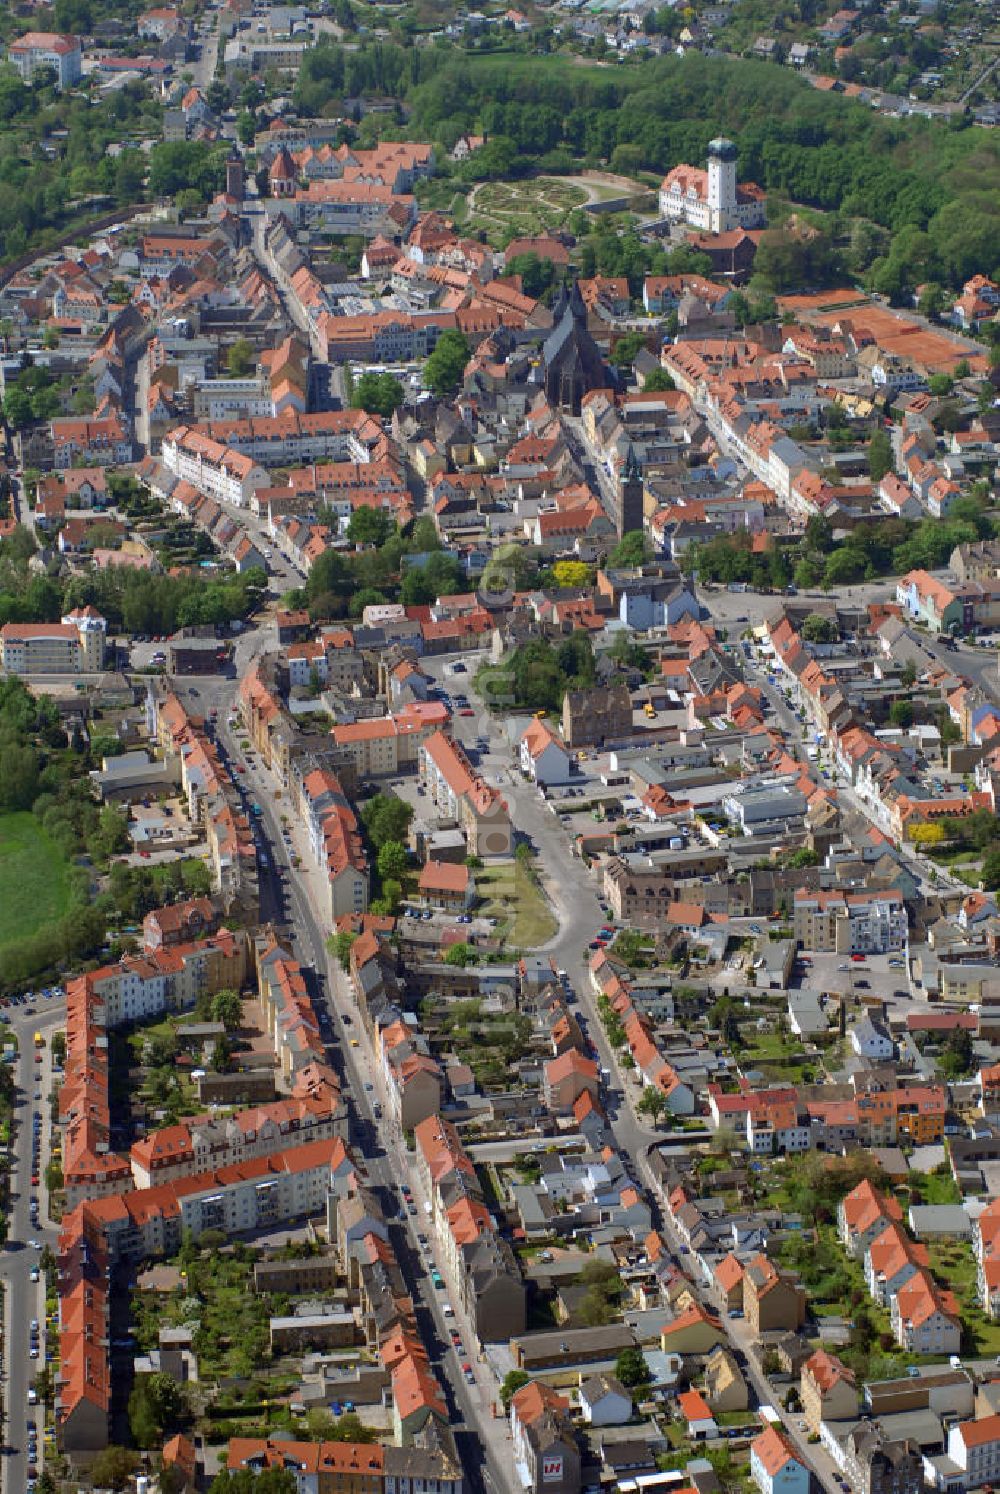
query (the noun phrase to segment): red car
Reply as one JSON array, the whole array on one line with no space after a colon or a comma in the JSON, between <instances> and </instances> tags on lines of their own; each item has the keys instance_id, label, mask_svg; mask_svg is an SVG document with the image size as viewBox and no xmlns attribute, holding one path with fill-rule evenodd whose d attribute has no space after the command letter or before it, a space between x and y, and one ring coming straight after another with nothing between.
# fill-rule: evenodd
<instances>
[{"instance_id":1,"label":"red car","mask_svg":"<svg viewBox=\"0 0 1000 1494\"><path fill-rule=\"evenodd\" d=\"M472 708L464 708L460 710L458 714L463 717L473 717L475 713Z\"/></svg>"}]
</instances>

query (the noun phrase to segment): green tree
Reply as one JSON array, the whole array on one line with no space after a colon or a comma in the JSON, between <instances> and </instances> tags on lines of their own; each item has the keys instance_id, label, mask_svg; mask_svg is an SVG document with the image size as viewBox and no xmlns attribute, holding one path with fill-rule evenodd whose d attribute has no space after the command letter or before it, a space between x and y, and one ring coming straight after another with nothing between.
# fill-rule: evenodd
<instances>
[{"instance_id":1,"label":"green tree","mask_svg":"<svg viewBox=\"0 0 1000 1494\"><path fill-rule=\"evenodd\" d=\"M404 844L414 812L410 805L393 793L378 793L363 804L361 816L369 838L377 851L390 840Z\"/></svg>"},{"instance_id":2,"label":"green tree","mask_svg":"<svg viewBox=\"0 0 1000 1494\"><path fill-rule=\"evenodd\" d=\"M624 568L640 566L652 558L652 546L645 532L641 530L635 530L624 534L609 556L608 561L609 565Z\"/></svg>"},{"instance_id":3,"label":"green tree","mask_svg":"<svg viewBox=\"0 0 1000 1494\"><path fill-rule=\"evenodd\" d=\"M240 338L231 344L226 355L226 366L229 374L235 378L246 378L256 365L256 353L252 343L246 339Z\"/></svg>"},{"instance_id":4,"label":"green tree","mask_svg":"<svg viewBox=\"0 0 1000 1494\"><path fill-rule=\"evenodd\" d=\"M981 882L984 889L988 891L995 891L1000 889L1000 845L987 852L983 859L981 873Z\"/></svg>"},{"instance_id":5,"label":"green tree","mask_svg":"<svg viewBox=\"0 0 1000 1494\"><path fill-rule=\"evenodd\" d=\"M645 346L646 334L639 330L625 334L616 341L611 354L611 360L615 367L621 369L626 369L631 366L640 349Z\"/></svg>"},{"instance_id":6,"label":"green tree","mask_svg":"<svg viewBox=\"0 0 1000 1494\"><path fill-rule=\"evenodd\" d=\"M443 332L424 366L424 381L427 388L440 399L452 394L458 389L470 354L469 344L464 334L456 330L450 330Z\"/></svg>"},{"instance_id":7,"label":"green tree","mask_svg":"<svg viewBox=\"0 0 1000 1494\"><path fill-rule=\"evenodd\" d=\"M347 528L347 537L353 544L383 546L395 530L395 523L391 515L387 510L369 505L361 505L352 512Z\"/></svg>"},{"instance_id":8,"label":"green tree","mask_svg":"<svg viewBox=\"0 0 1000 1494\"><path fill-rule=\"evenodd\" d=\"M376 1429L363 1423L356 1412L347 1412L333 1419L333 1424L327 1434L328 1440L365 1444L371 1444L379 1440Z\"/></svg>"},{"instance_id":9,"label":"green tree","mask_svg":"<svg viewBox=\"0 0 1000 1494\"><path fill-rule=\"evenodd\" d=\"M391 840L383 843L378 850L377 857L377 867L380 878L384 881L388 879L400 879L405 875L408 865L408 859L405 845L398 841Z\"/></svg>"},{"instance_id":10,"label":"green tree","mask_svg":"<svg viewBox=\"0 0 1000 1494\"><path fill-rule=\"evenodd\" d=\"M510 1403L517 1391L531 1381L528 1373L520 1369L515 1369L507 1372L501 1384L500 1393L505 1410L509 1410Z\"/></svg>"},{"instance_id":11,"label":"green tree","mask_svg":"<svg viewBox=\"0 0 1000 1494\"><path fill-rule=\"evenodd\" d=\"M402 384L393 375L386 373L365 372L355 381L350 401L352 408L364 410L369 413L388 419L397 408L404 403L405 393Z\"/></svg>"},{"instance_id":12,"label":"green tree","mask_svg":"<svg viewBox=\"0 0 1000 1494\"><path fill-rule=\"evenodd\" d=\"M898 699L891 704L889 718L893 725L902 729L907 729L913 724L914 716L914 709L911 701L907 699Z\"/></svg>"},{"instance_id":13,"label":"green tree","mask_svg":"<svg viewBox=\"0 0 1000 1494\"><path fill-rule=\"evenodd\" d=\"M888 435L884 429L880 427L874 430L869 442L868 453L869 474L873 482L880 482L883 477L893 469L893 456L891 443Z\"/></svg>"},{"instance_id":14,"label":"green tree","mask_svg":"<svg viewBox=\"0 0 1000 1494\"><path fill-rule=\"evenodd\" d=\"M350 954L351 948L357 936L349 931L341 931L334 935L328 943L342 969L346 972L350 970Z\"/></svg>"},{"instance_id":15,"label":"green tree","mask_svg":"<svg viewBox=\"0 0 1000 1494\"><path fill-rule=\"evenodd\" d=\"M209 1494L296 1494L298 1486L295 1474L284 1468L272 1468L260 1471L245 1468L234 1471L224 1470L215 1476L209 1488Z\"/></svg>"},{"instance_id":16,"label":"green tree","mask_svg":"<svg viewBox=\"0 0 1000 1494\"><path fill-rule=\"evenodd\" d=\"M643 382L643 392L667 392L675 389L675 383L668 371L664 368L655 368L646 375Z\"/></svg>"},{"instance_id":17,"label":"green tree","mask_svg":"<svg viewBox=\"0 0 1000 1494\"><path fill-rule=\"evenodd\" d=\"M665 1094L656 1085L647 1085L643 1090L636 1107L639 1113L652 1119L654 1125L658 1125L663 1115L669 1108L669 1103Z\"/></svg>"},{"instance_id":18,"label":"green tree","mask_svg":"<svg viewBox=\"0 0 1000 1494\"><path fill-rule=\"evenodd\" d=\"M221 989L213 995L211 1003L212 1020L223 1025L227 1032L237 1031L242 1021L242 997L236 989Z\"/></svg>"},{"instance_id":19,"label":"green tree","mask_svg":"<svg viewBox=\"0 0 1000 1494\"><path fill-rule=\"evenodd\" d=\"M615 1375L626 1390L647 1385L652 1378L649 1367L641 1350L636 1347L625 1349L618 1357L615 1366Z\"/></svg>"},{"instance_id":20,"label":"green tree","mask_svg":"<svg viewBox=\"0 0 1000 1494\"><path fill-rule=\"evenodd\" d=\"M828 588L855 582L863 578L866 563L863 554L845 547L829 555L824 569L822 581L823 586Z\"/></svg>"},{"instance_id":21,"label":"green tree","mask_svg":"<svg viewBox=\"0 0 1000 1494\"><path fill-rule=\"evenodd\" d=\"M111 1445L98 1453L88 1470L90 1480L94 1488L109 1489L118 1494L126 1489L140 1462L138 1454L131 1450L117 1445ZM295 1494L293 1484L290 1494Z\"/></svg>"},{"instance_id":22,"label":"green tree","mask_svg":"<svg viewBox=\"0 0 1000 1494\"><path fill-rule=\"evenodd\" d=\"M450 947L445 956L445 963L454 966L465 968L478 962L479 954L466 942L458 942Z\"/></svg>"},{"instance_id":23,"label":"green tree","mask_svg":"<svg viewBox=\"0 0 1000 1494\"><path fill-rule=\"evenodd\" d=\"M806 641L816 643L835 643L839 636L839 630L835 621L831 618L815 613L810 613L803 622L801 629L801 635Z\"/></svg>"}]
</instances>

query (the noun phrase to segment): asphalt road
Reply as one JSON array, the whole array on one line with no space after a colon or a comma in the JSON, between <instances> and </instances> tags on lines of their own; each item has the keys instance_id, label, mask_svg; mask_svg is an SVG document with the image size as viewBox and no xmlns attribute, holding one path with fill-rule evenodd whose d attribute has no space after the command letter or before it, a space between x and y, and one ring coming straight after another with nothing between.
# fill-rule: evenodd
<instances>
[{"instance_id":1,"label":"asphalt road","mask_svg":"<svg viewBox=\"0 0 1000 1494\"><path fill-rule=\"evenodd\" d=\"M31 1186L32 1112L37 1109L42 1117L41 1165L43 1170L49 1154L50 1037L54 1029L65 1024L64 1000L41 1001L32 1014L24 1007L8 1008L9 1026L18 1038L18 1058L15 1070L17 1090L11 1187L11 1211L6 1245L0 1258L0 1280L4 1288L2 1403L5 1453L0 1463L0 1473L5 1494L22 1494L28 1485L27 1430L29 1422L42 1430L43 1407L28 1408L27 1390L44 1359L29 1359L29 1326L32 1318L44 1326L44 1281L30 1282L31 1268L40 1265L40 1252L27 1244L30 1239L56 1250L57 1229L30 1223L29 1197L38 1196L44 1218L45 1189ZM33 1034L40 1030L47 1039L43 1064L34 1063ZM39 1450L44 1439L39 1435Z\"/></svg>"}]
</instances>

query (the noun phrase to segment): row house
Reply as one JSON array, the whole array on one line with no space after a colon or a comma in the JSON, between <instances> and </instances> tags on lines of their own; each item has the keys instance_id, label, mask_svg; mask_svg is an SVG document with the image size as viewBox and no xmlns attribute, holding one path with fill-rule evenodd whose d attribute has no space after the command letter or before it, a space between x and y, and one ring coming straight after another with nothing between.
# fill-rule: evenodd
<instances>
[{"instance_id":1,"label":"row house","mask_svg":"<svg viewBox=\"0 0 1000 1494\"><path fill-rule=\"evenodd\" d=\"M302 778L299 807L309 833L310 851L314 863L325 872L329 889L329 914L333 924L342 915L363 913L368 909L369 873L367 857L355 814L335 774L326 769L318 769Z\"/></svg>"},{"instance_id":2,"label":"row house","mask_svg":"<svg viewBox=\"0 0 1000 1494\"><path fill-rule=\"evenodd\" d=\"M314 1071L315 1066L326 1067L325 1048L301 967L288 950L283 947L273 934L258 936L254 945L259 998L263 1009L268 1033L273 1045L283 1080L290 1085L302 1071Z\"/></svg>"},{"instance_id":3,"label":"row house","mask_svg":"<svg viewBox=\"0 0 1000 1494\"><path fill-rule=\"evenodd\" d=\"M884 1307L903 1285L921 1270L928 1268L929 1260L926 1247L912 1240L900 1223L890 1224L870 1242L864 1257L864 1270L869 1293L875 1302Z\"/></svg>"},{"instance_id":4,"label":"row house","mask_svg":"<svg viewBox=\"0 0 1000 1494\"><path fill-rule=\"evenodd\" d=\"M244 936L225 930L204 941L148 950L143 957L127 957L120 965L104 967L69 982L67 992L65 1078L60 1090L60 1122L62 1127L64 1183L68 1206L132 1186L128 1159L112 1153L109 1142L110 1130L108 1051L108 1029L193 1005L199 996L223 989L239 989L245 977L246 949Z\"/></svg>"},{"instance_id":5,"label":"row house","mask_svg":"<svg viewBox=\"0 0 1000 1494\"><path fill-rule=\"evenodd\" d=\"M298 1440L240 1437L229 1439L226 1467L233 1476L245 1469L259 1475L272 1468L293 1472L297 1494L426 1494L464 1494L462 1468L448 1449L422 1446L398 1447L390 1443L308 1442Z\"/></svg>"},{"instance_id":6,"label":"row house","mask_svg":"<svg viewBox=\"0 0 1000 1494\"><path fill-rule=\"evenodd\" d=\"M502 1238L485 1204L478 1178L453 1126L437 1114L422 1121L415 1129L417 1172L422 1188L432 1206L432 1218L447 1265L481 1342L504 1341L524 1330L526 1323L526 1292L510 1243Z\"/></svg>"},{"instance_id":7,"label":"row house","mask_svg":"<svg viewBox=\"0 0 1000 1494\"><path fill-rule=\"evenodd\" d=\"M341 1139L308 1142L304 1147L178 1179L173 1182L78 1205L103 1228L110 1264L154 1258L177 1251L187 1230L196 1238L207 1229L220 1229L229 1235L275 1226L322 1212L331 1187L331 1175L346 1153Z\"/></svg>"},{"instance_id":8,"label":"row house","mask_svg":"<svg viewBox=\"0 0 1000 1494\"><path fill-rule=\"evenodd\" d=\"M418 765L423 748L432 737L438 735L451 718L448 707L438 700L410 702L388 716L341 723L334 726L331 734L334 744L353 760L358 779L394 775Z\"/></svg>"},{"instance_id":9,"label":"row house","mask_svg":"<svg viewBox=\"0 0 1000 1494\"><path fill-rule=\"evenodd\" d=\"M1000 1201L994 1199L973 1222L973 1248L977 1263L977 1282L980 1302L984 1312L992 1321L1000 1320Z\"/></svg>"},{"instance_id":10,"label":"row house","mask_svg":"<svg viewBox=\"0 0 1000 1494\"><path fill-rule=\"evenodd\" d=\"M147 700L147 724L167 759L179 760L181 784L191 819L204 825L213 879L213 888L225 913L240 911L255 922L258 911L257 859L253 834L229 771L220 760L215 742L208 736L200 719L191 719L179 698L171 692L160 699L151 693Z\"/></svg>"},{"instance_id":11,"label":"row house","mask_svg":"<svg viewBox=\"0 0 1000 1494\"><path fill-rule=\"evenodd\" d=\"M279 1100L222 1118L207 1114L155 1132L134 1143L129 1154L134 1184L137 1189L148 1188L183 1177L294 1148L315 1140L347 1139L347 1111L336 1088L328 1085L323 1098L308 1096Z\"/></svg>"},{"instance_id":12,"label":"row house","mask_svg":"<svg viewBox=\"0 0 1000 1494\"><path fill-rule=\"evenodd\" d=\"M1000 1414L991 1414L972 1421L961 1422L951 1427L948 1434L947 1459L959 1469L960 1488L973 1489L994 1485L1000 1477Z\"/></svg>"},{"instance_id":13,"label":"row house","mask_svg":"<svg viewBox=\"0 0 1000 1494\"><path fill-rule=\"evenodd\" d=\"M121 1262L136 1262L175 1253L187 1233L194 1238L211 1228L229 1235L274 1227L321 1212L346 1149L340 1140L315 1141L285 1155L267 1157L181 1179L162 1186L81 1202L64 1215L59 1238L57 1268L61 1360L55 1407L57 1445L68 1455L98 1452L109 1444L111 1397L109 1313L112 1269Z\"/></svg>"},{"instance_id":14,"label":"row house","mask_svg":"<svg viewBox=\"0 0 1000 1494\"><path fill-rule=\"evenodd\" d=\"M194 429L182 426L175 428L164 436L160 454L164 466L179 479L210 498L241 508L248 506L252 492L270 482L265 469L241 452L229 448Z\"/></svg>"},{"instance_id":15,"label":"row house","mask_svg":"<svg viewBox=\"0 0 1000 1494\"><path fill-rule=\"evenodd\" d=\"M902 1223L902 1210L895 1198L880 1191L866 1178L846 1195L838 1207L838 1233L849 1255L857 1259L863 1259L871 1243L891 1223Z\"/></svg>"},{"instance_id":16,"label":"row house","mask_svg":"<svg viewBox=\"0 0 1000 1494\"><path fill-rule=\"evenodd\" d=\"M441 335L448 330L460 331L473 343L489 336L501 326L521 328L525 321L524 314L481 302L452 311L434 309L424 312L381 311L354 316L321 316L316 324L320 355L329 362L350 359L394 363L409 362L429 356Z\"/></svg>"},{"instance_id":17,"label":"row house","mask_svg":"<svg viewBox=\"0 0 1000 1494\"><path fill-rule=\"evenodd\" d=\"M950 1355L958 1353L961 1347L962 1327L957 1300L953 1292L939 1288L927 1270L918 1270L890 1300L892 1330L899 1346L908 1352L921 1354Z\"/></svg>"},{"instance_id":18,"label":"row house","mask_svg":"<svg viewBox=\"0 0 1000 1494\"><path fill-rule=\"evenodd\" d=\"M742 1277L743 1311L750 1330L757 1339L772 1331L796 1331L804 1325L806 1314L806 1292L799 1282L788 1273L782 1271L762 1252L745 1264Z\"/></svg>"},{"instance_id":19,"label":"row house","mask_svg":"<svg viewBox=\"0 0 1000 1494\"><path fill-rule=\"evenodd\" d=\"M409 228L416 219L416 203L411 194L394 192L392 187L369 181L341 180L310 180L305 187L294 187L291 193L283 192L267 201L268 210L282 215L296 226L338 235L359 235L371 240L380 234L396 234Z\"/></svg>"},{"instance_id":20,"label":"row house","mask_svg":"<svg viewBox=\"0 0 1000 1494\"><path fill-rule=\"evenodd\" d=\"M800 1397L803 1411L811 1433L820 1435L822 1422L856 1419L858 1409L858 1393L855 1374L834 1355L821 1347L813 1353L803 1366L800 1381Z\"/></svg>"},{"instance_id":21,"label":"row house","mask_svg":"<svg viewBox=\"0 0 1000 1494\"><path fill-rule=\"evenodd\" d=\"M67 417L53 419L50 424L54 468L64 470L76 465L99 466L125 465L132 460L133 446L131 436L121 415L113 414L104 418L83 418Z\"/></svg>"},{"instance_id":22,"label":"row house","mask_svg":"<svg viewBox=\"0 0 1000 1494\"><path fill-rule=\"evenodd\" d=\"M426 1038L419 1030L413 1017L407 1015L376 1031L376 1054L379 1059L390 1111L400 1133L414 1131L419 1124L440 1111L443 1094L443 1078L440 1066L431 1054Z\"/></svg>"},{"instance_id":23,"label":"row house","mask_svg":"<svg viewBox=\"0 0 1000 1494\"><path fill-rule=\"evenodd\" d=\"M840 1237L850 1255L863 1260L867 1285L874 1300L889 1307L893 1334L902 1349L919 1354L951 1354L957 1352L961 1339L961 1324L955 1294L939 1287L928 1270L926 1248L909 1239L902 1227L902 1212L896 1200L876 1189L868 1180L864 1180L842 1200L837 1214Z\"/></svg>"},{"instance_id":24,"label":"row house","mask_svg":"<svg viewBox=\"0 0 1000 1494\"><path fill-rule=\"evenodd\" d=\"M581 1487L582 1459L567 1399L540 1380L533 1380L519 1388L510 1402L510 1420L514 1463L520 1486L529 1491L545 1491L549 1494L577 1494Z\"/></svg>"}]
</instances>

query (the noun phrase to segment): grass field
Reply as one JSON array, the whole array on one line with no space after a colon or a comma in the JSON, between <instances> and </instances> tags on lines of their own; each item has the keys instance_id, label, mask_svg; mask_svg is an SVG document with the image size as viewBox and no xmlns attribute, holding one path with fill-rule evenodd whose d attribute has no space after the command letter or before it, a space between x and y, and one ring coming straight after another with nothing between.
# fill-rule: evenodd
<instances>
[{"instance_id":1,"label":"grass field","mask_svg":"<svg viewBox=\"0 0 1000 1494\"><path fill-rule=\"evenodd\" d=\"M30 812L14 812L0 816L0 947L26 935L32 934L65 914L69 903L69 867L59 850Z\"/></svg>"},{"instance_id":2,"label":"grass field","mask_svg":"<svg viewBox=\"0 0 1000 1494\"><path fill-rule=\"evenodd\" d=\"M483 903L477 911L500 920L499 933L510 947L531 952L555 934L557 925L544 896L524 867L514 862L478 869L475 874L477 892Z\"/></svg>"}]
</instances>

